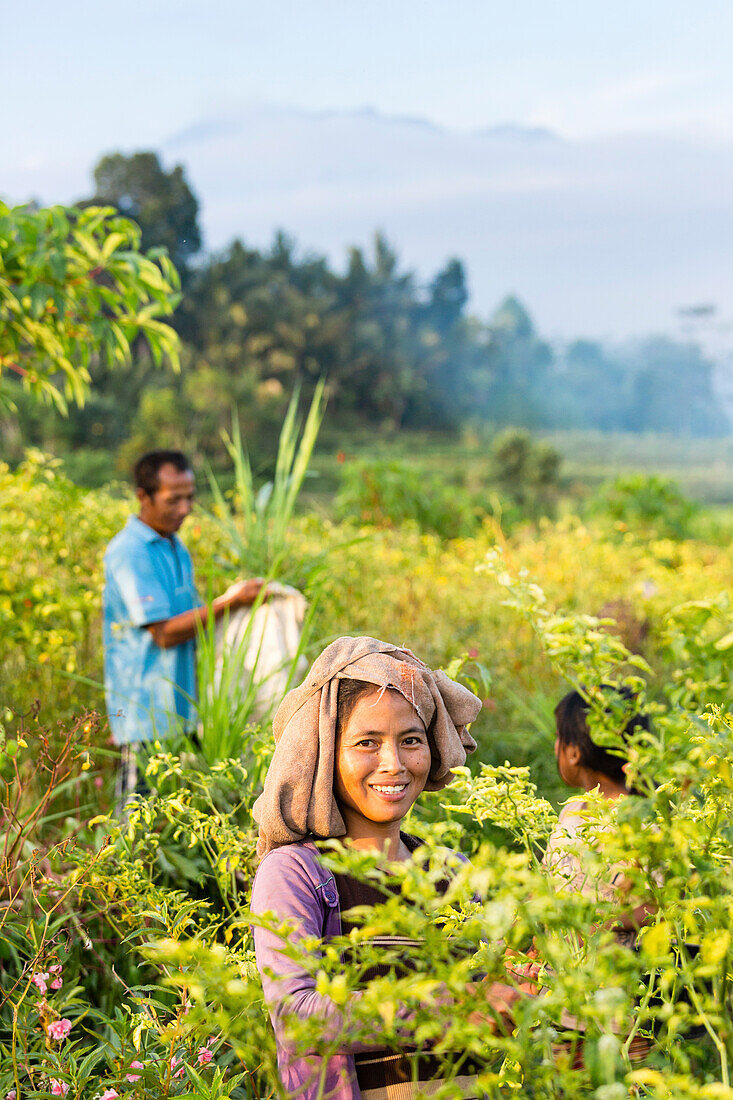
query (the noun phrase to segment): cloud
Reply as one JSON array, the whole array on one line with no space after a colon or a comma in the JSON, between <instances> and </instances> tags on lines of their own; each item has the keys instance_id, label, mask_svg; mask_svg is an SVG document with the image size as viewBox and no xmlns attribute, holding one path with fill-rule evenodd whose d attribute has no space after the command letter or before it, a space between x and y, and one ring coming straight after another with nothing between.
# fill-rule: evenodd
<instances>
[{"instance_id":1,"label":"cloud","mask_svg":"<svg viewBox=\"0 0 733 1100\"><path fill-rule=\"evenodd\" d=\"M709 76L692 71L683 72L652 68L631 73L619 79L572 89L558 97L545 99L528 114L534 124L548 126L564 134L586 138L612 133L630 133L644 131L668 132L687 127L696 122L709 125L710 115Z\"/></svg>"}]
</instances>

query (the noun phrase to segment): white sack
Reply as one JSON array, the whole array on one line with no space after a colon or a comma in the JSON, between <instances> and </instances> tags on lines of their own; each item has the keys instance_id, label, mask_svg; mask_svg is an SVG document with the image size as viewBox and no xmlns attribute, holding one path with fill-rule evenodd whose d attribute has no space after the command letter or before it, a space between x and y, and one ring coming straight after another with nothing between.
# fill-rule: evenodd
<instances>
[{"instance_id":1,"label":"white sack","mask_svg":"<svg viewBox=\"0 0 733 1100\"><path fill-rule=\"evenodd\" d=\"M252 676L256 689L256 699L252 713L253 721L266 719L280 703L288 687L301 682L307 670L308 662L302 654L291 677L292 664L299 645L307 604L303 594L293 587L273 582L268 585L269 597L255 611L250 607L239 608L216 622L215 633L217 658L214 681L214 690L220 690L223 656L225 652L236 653L243 647L240 681L229 685L230 697L240 692L243 697Z\"/></svg>"}]
</instances>

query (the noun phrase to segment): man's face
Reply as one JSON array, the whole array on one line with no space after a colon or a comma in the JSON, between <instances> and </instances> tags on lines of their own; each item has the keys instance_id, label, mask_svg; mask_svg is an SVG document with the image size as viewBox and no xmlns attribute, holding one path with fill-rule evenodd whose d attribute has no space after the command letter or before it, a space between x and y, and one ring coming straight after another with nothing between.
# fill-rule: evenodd
<instances>
[{"instance_id":1,"label":"man's face","mask_svg":"<svg viewBox=\"0 0 733 1100\"><path fill-rule=\"evenodd\" d=\"M158 488L151 496L142 489L138 489L137 494L140 504L140 519L161 535L169 536L177 532L191 511L195 495L195 480L192 470L180 471L172 463L163 463L158 472Z\"/></svg>"}]
</instances>

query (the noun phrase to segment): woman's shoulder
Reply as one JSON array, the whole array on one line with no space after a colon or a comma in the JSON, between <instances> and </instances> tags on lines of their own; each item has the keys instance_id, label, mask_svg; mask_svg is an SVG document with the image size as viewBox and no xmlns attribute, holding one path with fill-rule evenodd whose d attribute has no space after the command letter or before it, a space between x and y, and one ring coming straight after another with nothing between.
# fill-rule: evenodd
<instances>
[{"instance_id":1,"label":"woman's shoulder","mask_svg":"<svg viewBox=\"0 0 733 1100\"><path fill-rule=\"evenodd\" d=\"M324 871L317 848L311 840L303 841L279 846L270 850L261 860L257 872L258 876L263 873L272 874L298 868L319 879Z\"/></svg>"},{"instance_id":2,"label":"woman's shoulder","mask_svg":"<svg viewBox=\"0 0 733 1100\"><path fill-rule=\"evenodd\" d=\"M560 812L558 819L559 824L567 830L582 824L586 819L587 804L586 800L579 798L574 798L565 803Z\"/></svg>"},{"instance_id":3,"label":"woman's shoulder","mask_svg":"<svg viewBox=\"0 0 733 1100\"><path fill-rule=\"evenodd\" d=\"M317 849L312 842L306 841L281 846L270 851L262 859L256 873L252 890L251 905L253 912L275 909L287 911L291 908L310 909L332 907L337 904L337 893L334 877L321 863Z\"/></svg>"}]
</instances>

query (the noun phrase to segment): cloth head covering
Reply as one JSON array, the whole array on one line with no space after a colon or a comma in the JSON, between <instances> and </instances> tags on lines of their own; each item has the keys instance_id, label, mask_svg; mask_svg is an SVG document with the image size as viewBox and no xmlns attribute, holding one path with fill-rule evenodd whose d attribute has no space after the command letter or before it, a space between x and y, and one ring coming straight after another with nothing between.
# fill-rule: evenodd
<instances>
[{"instance_id":1,"label":"cloth head covering","mask_svg":"<svg viewBox=\"0 0 733 1100\"><path fill-rule=\"evenodd\" d=\"M285 695L273 722L275 748L262 793L254 804L253 815L259 826L258 852L262 857L272 848L300 841L309 835L324 839L342 836L347 832L333 792L339 680L346 679L360 680L400 692L412 705L427 729L433 764L425 790L440 790L451 781L451 769L465 763L467 753L475 750L476 744L465 727L478 716L482 703L471 691L439 671L432 671L408 650L368 637L341 637L329 645L314 663L302 684Z\"/></svg>"}]
</instances>

